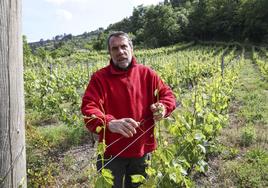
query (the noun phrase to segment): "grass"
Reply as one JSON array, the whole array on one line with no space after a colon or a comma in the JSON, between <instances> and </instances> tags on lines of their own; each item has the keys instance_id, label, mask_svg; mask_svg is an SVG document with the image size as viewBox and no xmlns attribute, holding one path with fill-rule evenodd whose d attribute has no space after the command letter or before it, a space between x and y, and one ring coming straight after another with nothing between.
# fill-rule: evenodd
<instances>
[{"instance_id":1,"label":"grass","mask_svg":"<svg viewBox=\"0 0 268 188\"><path fill-rule=\"evenodd\" d=\"M56 148L58 148L67 149L72 146L76 146L82 143L84 141L83 140L87 134L87 131L82 126L78 126L72 127L62 124L62 125L53 126L39 127L37 129L41 134L44 138L50 142L51 147Z\"/></svg>"},{"instance_id":2,"label":"grass","mask_svg":"<svg viewBox=\"0 0 268 188\"><path fill-rule=\"evenodd\" d=\"M219 145L214 152L216 156L209 161L210 169L209 177L201 179L201 187L248 187L252 188L256 187L268 187L268 106L268 81L264 79L256 66L252 62L250 59L246 59L244 64L241 66L239 78L236 84L234 91L230 109L230 122L229 126L223 129L218 141Z\"/></svg>"},{"instance_id":3,"label":"grass","mask_svg":"<svg viewBox=\"0 0 268 188\"><path fill-rule=\"evenodd\" d=\"M62 124L55 124L52 126L38 127L29 125L27 126L26 137L27 149L26 147L27 156L28 187L36 187L44 185L48 186L51 185L55 185L56 177L59 176L62 170L59 164L59 156L72 147L80 145L86 142L88 135L87 131L82 126L72 127ZM67 169L71 168L72 164L76 162L74 160L71 156L67 156L63 158L63 167Z\"/></svg>"},{"instance_id":4,"label":"grass","mask_svg":"<svg viewBox=\"0 0 268 188\"><path fill-rule=\"evenodd\" d=\"M221 157L218 174L218 183L224 187L266 187L268 184L268 150L267 152L268 144L267 132L268 124L268 82L262 78L260 73L256 67L252 64L250 60L246 60L244 65L241 68L240 76L234 91L233 107L234 111L232 115L230 127L223 131L222 137L223 143L226 147L234 147L236 152L236 157L228 158L224 157L224 150L220 157Z\"/></svg>"},{"instance_id":5,"label":"grass","mask_svg":"<svg viewBox=\"0 0 268 188\"><path fill-rule=\"evenodd\" d=\"M225 187L251 187L249 188L258 187L263 187L267 186L267 171L266 173L267 167L267 160L265 163L265 159L261 159L258 161L251 161L246 157L244 157L239 159L233 160L229 160L224 163L223 164L219 169L219 179L221 179L223 183L222 186Z\"/></svg>"}]
</instances>

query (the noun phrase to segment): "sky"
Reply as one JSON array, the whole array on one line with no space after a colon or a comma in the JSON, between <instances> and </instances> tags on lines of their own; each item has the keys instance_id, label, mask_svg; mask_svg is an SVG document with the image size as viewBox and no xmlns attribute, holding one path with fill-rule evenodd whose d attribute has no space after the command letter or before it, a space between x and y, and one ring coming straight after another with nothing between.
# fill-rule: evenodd
<instances>
[{"instance_id":1,"label":"sky","mask_svg":"<svg viewBox=\"0 0 268 188\"><path fill-rule=\"evenodd\" d=\"M153 4L155 5L164 0L22 0L22 34L27 36L27 41L30 42L38 41L41 39L45 40L50 39L57 35L69 34L76 35L82 34L85 32L93 31L101 27L105 29L111 24L120 21L124 18L131 16L134 8L142 4L145 6Z\"/></svg>"}]
</instances>

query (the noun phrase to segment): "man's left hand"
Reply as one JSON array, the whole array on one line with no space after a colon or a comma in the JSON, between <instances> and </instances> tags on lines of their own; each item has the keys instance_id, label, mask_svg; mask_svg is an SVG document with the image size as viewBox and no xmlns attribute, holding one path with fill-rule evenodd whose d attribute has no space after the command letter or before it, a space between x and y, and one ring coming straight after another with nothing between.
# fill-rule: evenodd
<instances>
[{"instance_id":1,"label":"man's left hand","mask_svg":"<svg viewBox=\"0 0 268 188\"><path fill-rule=\"evenodd\" d=\"M154 119L156 121L158 121L162 119L162 117L163 119L166 113L166 109L164 105L165 104L159 103L155 103L151 105L150 108L153 113Z\"/></svg>"}]
</instances>

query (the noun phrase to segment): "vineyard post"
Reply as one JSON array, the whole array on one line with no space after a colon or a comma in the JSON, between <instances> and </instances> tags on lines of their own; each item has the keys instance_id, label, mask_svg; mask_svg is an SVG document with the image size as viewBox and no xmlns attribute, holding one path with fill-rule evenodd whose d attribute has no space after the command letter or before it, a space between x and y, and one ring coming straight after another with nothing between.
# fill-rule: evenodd
<instances>
[{"instance_id":1,"label":"vineyard post","mask_svg":"<svg viewBox=\"0 0 268 188\"><path fill-rule=\"evenodd\" d=\"M89 62L87 60L87 67L88 79L90 78L89 69Z\"/></svg>"},{"instance_id":2,"label":"vineyard post","mask_svg":"<svg viewBox=\"0 0 268 188\"><path fill-rule=\"evenodd\" d=\"M50 73L50 77L52 75L53 71L53 66L51 62L50 61L49 67Z\"/></svg>"},{"instance_id":3,"label":"vineyard post","mask_svg":"<svg viewBox=\"0 0 268 188\"><path fill-rule=\"evenodd\" d=\"M1 0L0 3L0 75L0 149L0 188L9 188L26 187L26 164L25 139L24 116L24 99L23 76L23 57L22 46L21 23L21 0Z\"/></svg>"},{"instance_id":4,"label":"vineyard post","mask_svg":"<svg viewBox=\"0 0 268 188\"><path fill-rule=\"evenodd\" d=\"M223 79L224 76L224 58L225 54L222 55L221 64L221 75Z\"/></svg>"},{"instance_id":5,"label":"vineyard post","mask_svg":"<svg viewBox=\"0 0 268 188\"><path fill-rule=\"evenodd\" d=\"M84 62L82 61L80 62L79 63L80 67L80 71L83 72L83 66Z\"/></svg>"}]
</instances>

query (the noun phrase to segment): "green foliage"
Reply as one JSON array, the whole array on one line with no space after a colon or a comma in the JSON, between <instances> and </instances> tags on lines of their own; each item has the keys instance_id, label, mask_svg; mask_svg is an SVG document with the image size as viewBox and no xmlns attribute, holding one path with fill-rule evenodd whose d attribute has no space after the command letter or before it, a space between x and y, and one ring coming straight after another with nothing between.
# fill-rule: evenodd
<instances>
[{"instance_id":1,"label":"green foliage","mask_svg":"<svg viewBox=\"0 0 268 188\"><path fill-rule=\"evenodd\" d=\"M71 146L76 146L80 144L86 137L87 135L87 131L81 126L74 126L70 127L65 125L57 125L59 126L51 127L42 127L38 128L38 129L45 140L46 140L50 143L50 147L53 148L61 148L62 150L65 149L69 148Z\"/></svg>"},{"instance_id":2,"label":"green foliage","mask_svg":"<svg viewBox=\"0 0 268 188\"><path fill-rule=\"evenodd\" d=\"M55 185L55 176L59 174L56 151L58 150L62 152L72 146L76 146L80 144L86 138L87 134L83 127L70 127L63 125L52 127L36 128L32 126L28 125L26 133L27 151L27 165L28 183L29 187L34 187L51 185ZM64 158L64 166L72 163L72 158Z\"/></svg>"},{"instance_id":3,"label":"green foliage","mask_svg":"<svg viewBox=\"0 0 268 188\"><path fill-rule=\"evenodd\" d=\"M244 38L248 38L255 41L259 42L262 41L264 36L267 35L268 31L268 24L267 20L268 14L267 10L268 8L268 2L265 0L244 0L239 3L241 3L237 13L238 15L238 20L239 22L244 24L242 35Z\"/></svg>"},{"instance_id":4,"label":"green foliage","mask_svg":"<svg viewBox=\"0 0 268 188\"><path fill-rule=\"evenodd\" d=\"M38 111L45 119L59 117L57 118L71 125L81 124L81 118L79 118L78 105L79 107L80 95L78 94L78 90L86 85L87 80L80 79L82 75L76 74L80 71L74 67L72 69L68 69L67 74L63 67L59 71L56 67L54 71L51 65L49 70L43 65L38 71L38 72L34 69L27 69L24 73L25 82L26 102L26 107ZM80 72L83 73L86 78L87 72L84 70Z\"/></svg>"},{"instance_id":5,"label":"green foliage","mask_svg":"<svg viewBox=\"0 0 268 188\"><path fill-rule=\"evenodd\" d=\"M133 10L132 14L129 18L125 18L121 21L110 25L107 29L107 31L116 30L121 30L135 35L135 42L146 47L158 47L172 44L186 39L189 40L212 40L235 41L267 42L268 29L267 14L268 4L266 0L240 0L236 1L224 0L219 1L215 0L183 1L173 0L171 1L166 1L155 6L144 6L140 5Z\"/></svg>"},{"instance_id":6,"label":"green foliage","mask_svg":"<svg viewBox=\"0 0 268 188\"><path fill-rule=\"evenodd\" d=\"M223 150L221 155L223 159L228 160L234 159L239 154L239 150L235 148L231 147L225 147L224 150Z\"/></svg>"},{"instance_id":7,"label":"green foliage","mask_svg":"<svg viewBox=\"0 0 268 188\"><path fill-rule=\"evenodd\" d=\"M50 57L50 52L43 47L39 47L41 48L36 49L35 54L36 56L40 58L40 59L44 61L48 61L48 60Z\"/></svg>"},{"instance_id":8,"label":"green foliage","mask_svg":"<svg viewBox=\"0 0 268 188\"><path fill-rule=\"evenodd\" d=\"M50 157L43 157L46 156L50 151L51 147L49 142L45 139L44 138L36 128L32 127L28 127L26 131L26 141L27 145L26 149L27 165L27 176L28 180L27 180L29 188L30 187L37 187L41 185L46 185L53 184L55 180L54 175L58 173L58 170L56 165Z\"/></svg>"},{"instance_id":9,"label":"green foliage","mask_svg":"<svg viewBox=\"0 0 268 188\"><path fill-rule=\"evenodd\" d=\"M241 140L240 144L244 146L248 146L255 142L256 140L256 135L255 128L251 125L249 125L247 126L242 129L241 136Z\"/></svg>"},{"instance_id":10,"label":"green foliage","mask_svg":"<svg viewBox=\"0 0 268 188\"><path fill-rule=\"evenodd\" d=\"M257 53L255 50L255 47L252 47L252 55L253 63L257 64L258 67L264 78L266 78L267 81L268 79L268 65L267 63L268 55L266 55L266 53L265 49L261 48L261 52L265 54L265 57L261 57L259 54L261 53Z\"/></svg>"},{"instance_id":11,"label":"green foliage","mask_svg":"<svg viewBox=\"0 0 268 188\"><path fill-rule=\"evenodd\" d=\"M268 162L267 151L256 149L258 150L253 150L248 152L246 157L249 159L245 161L238 160L230 161L225 163L222 168L221 177L219 177L225 181L231 179L234 185L239 185L239 187L264 187L266 186L268 182L267 177L268 173L267 168ZM233 185L228 185L231 186Z\"/></svg>"},{"instance_id":12,"label":"green foliage","mask_svg":"<svg viewBox=\"0 0 268 188\"><path fill-rule=\"evenodd\" d=\"M102 32L97 36L99 37L95 40L93 40L93 49L98 50L103 50L107 49L107 43L108 33Z\"/></svg>"},{"instance_id":13,"label":"green foliage","mask_svg":"<svg viewBox=\"0 0 268 188\"><path fill-rule=\"evenodd\" d=\"M169 86L173 89L181 106L172 114L172 118L166 119L158 124L156 135L159 144L158 148L153 154L152 159L147 170L149 176L141 187L192 187L193 183L189 175L193 172L207 172L207 155L215 145L215 140L221 129L228 123L228 107L237 75L239 63L243 62L243 58L238 58L237 47L229 47L226 53L225 47L213 46L192 46L188 42L165 48L137 51L138 59L147 65L153 67ZM59 60L51 62L52 69L48 69L46 64L37 64L33 67L27 67L25 71L25 93L27 112L36 112L35 117L45 117L50 118L55 117L69 126L59 126L53 129L49 128L39 128L33 133L34 137L29 137L29 153L31 152L29 163L31 171L30 180L34 183L33 178L40 178L46 174L51 174L49 182L53 182L53 175L58 173L52 165L42 169L38 168L34 172L38 157L45 156L56 148L68 149L69 146L79 144L86 134L81 125L81 116L79 110L81 97L91 73L105 64L99 63L93 63L83 64L83 62L91 61L102 62L106 59L108 54L92 52L76 52L64 60L67 64ZM90 180L90 184L94 184L98 187L111 187L112 175L104 170L99 174L94 174ZM235 158L238 154L235 148L226 150L225 159ZM103 156L106 146L105 140L98 145L98 154ZM224 72L222 76L221 64L222 58L226 62ZM53 158L49 158L41 163L54 164ZM37 155L34 147L40 146L39 155ZM249 155L250 161L253 155L262 155L257 152ZM72 163L71 159L66 158L65 164ZM134 179L144 182L143 178L138 176ZM40 185L44 185L44 179L39 179ZM255 95L247 100L259 98ZM98 129L101 133L105 126ZM181 50L186 46L187 50Z\"/></svg>"},{"instance_id":14,"label":"green foliage","mask_svg":"<svg viewBox=\"0 0 268 188\"><path fill-rule=\"evenodd\" d=\"M144 35L144 39L145 39L144 43L149 47L156 48L154 47L165 46L172 44L172 41L177 41L180 32L179 30L179 26L176 19L177 16L175 11L173 10L171 6L159 5L155 6L151 6L147 11L145 16ZM152 26L152 22L153 24L154 22L153 27Z\"/></svg>"},{"instance_id":15,"label":"green foliage","mask_svg":"<svg viewBox=\"0 0 268 188\"><path fill-rule=\"evenodd\" d=\"M141 175L132 175L131 178L132 183L142 183L146 181L145 177Z\"/></svg>"},{"instance_id":16,"label":"green foliage","mask_svg":"<svg viewBox=\"0 0 268 188\"><path fill-rule=\"evenodd\" d=\"M23 60L24 64L29 63L32 61L33 56L32 51L28 43L27 42L27 38L24 34L22 37L23 43Z\"/></svg>"},{"instance_id":17,"label":"green foliage","mask_svg":"<svg viewBox=\"0 0 268 188\"><path fill-rule=\"evenodd\" d=\"M101 177L100 175L98 179L97 179L94 187L97 188L111 188L113 185L113 180L114 178L110 170L109 169L105 169L105 168L101 170Z\"/></svg>"}]
</instances>

